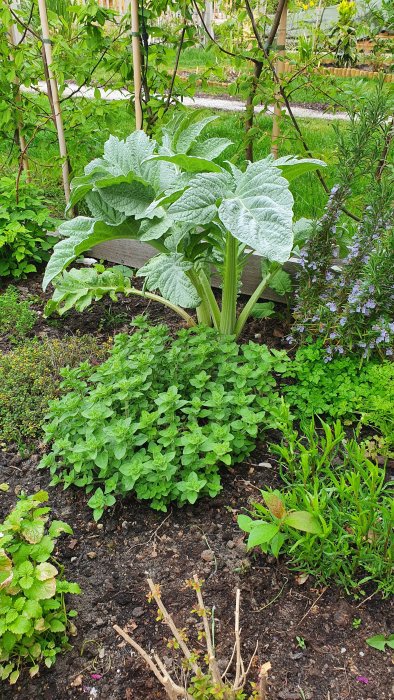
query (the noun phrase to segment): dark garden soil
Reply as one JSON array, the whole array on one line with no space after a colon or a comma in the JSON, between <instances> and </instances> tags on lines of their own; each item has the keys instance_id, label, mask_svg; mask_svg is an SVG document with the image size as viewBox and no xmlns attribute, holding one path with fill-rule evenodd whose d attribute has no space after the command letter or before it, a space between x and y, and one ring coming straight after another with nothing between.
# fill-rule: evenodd
<instances>
[{"instance_id":1,"label":"dark garden soil","mask_svg":"<svg viewBox=\"0 0 394 700\"><path fill-rule=\"evenodd\" d=\"M158 513L130 498L118 504L105 515L99 524L93 523L84 492L75 488L64 491L59 487L49 489L53 518L65 520L74 528L74 535L60 538L56 558L64 564L66 579L80 583L84 595L71 597L70 606L78 610L77 635L72 639L73 649L59 657L53 669L43 671L31 681L26 673L13 688L2 683L0 699L62 700L68 698L97 698L103 700L164 700L166 696L144 664L113 630L114 623L124 627L148 651L154 650L164 657L174 674L180 674L179 657L167 648L165 640L171 635L156 618L154 606L146 600L148 575L161 584L163 600L180 627L191 627L191 610L195 604L193 593L184 587L184 581L195 573L206 581L203 590L207 606L214 607L216 649L220 667L225 668L232 651L235 593L238 586L242 595L241 620L244 658L248 661L259 639L258 654L252 668L252 677L256 679L260 663L271 661L272 668L269 678L269 700L389 700L394 694L390 654L370 649L364 641L368 636L393 631L392 605L373 596L355 601L334 586L326 588L318 586L311 577L301 583L281 559L277 562L261 554L247 555L243 539L236 523L236 513L259 495L258 488L278 485L276 464L262 442L245 464L223 473L223 490L216 499L205 499L192 506ZM74 314L50 324L41 318L35 329L37 336L94 332L105 338L114 331L129 329L129 319L147 306L144 299L115 305L100 304L87 314ZM15 503L15 494L23 489L30 493L48 487L48 473L35 469L41 455L38 447L29 458L23 459L14 451L0 452L0 478L10 484L10 491L0 494L0 521ZM278 348L285 333L284 323L269 320L251 322L245 335L259 342L272 341ZM152 305L149 309L152 321L164 320L175 329L179 324L177 318ZM19 285L23 294L39 294L39 276ZM362 619L357 629L352 624L355 619Z\"/></svg>"}]
</instances>

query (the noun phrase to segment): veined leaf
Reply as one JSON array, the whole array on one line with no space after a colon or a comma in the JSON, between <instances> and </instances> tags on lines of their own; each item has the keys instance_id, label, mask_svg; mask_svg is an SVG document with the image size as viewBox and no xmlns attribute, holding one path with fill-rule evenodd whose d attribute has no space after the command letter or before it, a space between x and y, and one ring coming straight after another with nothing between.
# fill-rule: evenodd
<instances>
[{"instance_id":1,"label":"veined leaf","mask_svg":"<svg viewBox=\"0 0 394 700\"><path fill-rule=\"evenodd\" d=\"M301 531L307 532L313 534L319 535L323 534L322 528L316 516L311 513L307 511L295 511L286 516L285 520L285 524L290 526Z\"/></svg>"},{"instance_id":2,"label":"veined leaf","mask_svg":"<svg viewBox=\"0 0 394 700\"><path fill-rule=\"evenodd\" d=\"M326 162L317 159L307 158L300 158L296 156L287 155L272 161L271 162L282 171L283 175L289 182L298 177L304 174L321 168L326 167Z\"/></svg>"},{"instance_id":3,"label":"veined leaf","mask_svg":"<svg viewBox=\"0 0 394 700\"><path fill-rule=\"evenodd\" d=\"M129 183L123 183L116 185L112 185L108 187L100 188L100 196L104 201L108 205L117 211L127 216L132 216L138 219L144 218L147 209L153 200L155 196L153 189L144 185L140 182L133 182Z\"/></svg>"},{"instance_id":4,"label":"veined leaf","mask_svg":"<svg viewBox=\"0 0 394 700\"><path fill-rule=\"evenodd\" d=\"M146 241L155 240L160 238L172 227L174 223L173 219L169 216L163 216L163 218L146 219L141 222L139 239L142 241Z\"/></svg>"},{"instance_id":5,"label":"veined leaf","mask_svg":"<svg viewBox=\"0 0 394 700\"><path fill-rule=\"evenodd\" d=\"M104 146L104 159L110 164L113 174L126 175L133 172L140 177L146 179L147 170L143 163L154 151L156 145L155 141L151 139L142 130L138 130L129 135L126 140L122 140L114 136L110 136Z\"/></svg>"},{"instance_id":6,"label":"veined leaf","mask_svg":"<svg viewBox=\"0 0 394 700\"><path fill-rule=\"evenodd\" d=\"M190 180L189 185L185 191L178 200L171 205L169 209L170 214L177 220L202 225L210 222L216 216L217 210L217 202L229 193L234 184L233 177L228 173L224 171L220 173L206 173L197 175Z\"/></svg>"},{"instance_id":7,"label":"veined leaf","mask_svg":"<svg viewBox=\"0 0 394 700\"><path fill-rule=\"evenodd\" d=\"M215 137L217 138L210 138L200 142L195 142L189 151L189 156L193 156L210 160L214 160L216 158L226 149L234 143L226 138Z\"/></svg>"},{"instance_id":8,"label":"veined leaf","mask_svg":"<svg viewBox=\"0 0 394 700\"><path fill-rule=\"evenodd\" d=\"M182 154L177 154L175 155L162 155L152 156L149 160L149 162L165 161L174 164L179 167L184 171L189 172L222 172L222 168L217 164L205 158Z\"/></svg>"},{"instance_id":9,"label":"veined leaf","mask_svg":"<svg viewBox=\"0 0 394 700\"><path fill-rule=\"evenodd\" d=\"M45 314L49 315L56 310L60 316L73 307L80 312L87 308L93 301L97 301L107 295L116 301L116 294L126 291L131 287L130 280L122 271L115 268L111 268L101 273L94 269L88 268L75 269L65 272L55 280L55 290L52 298L48 303L45 309Z\"/></svg>"},{"instance_id":10,"label":"veined leaf","mask_svg":"<svg viewBox=\"0 0 394 700\"><path fill-rule=\"evenodd\" d=\"M104 221L107 225L118 225L122 223L126 220L126 215L116 210L108 204L103 199L97 191L91 191L93 192L88 192L85 198L90 211L93 217L96 219Z\"/></svg>"},{"instance_id":11,"label":"veined leaf","mask_svg":"<svg viewBox=\"0 0 394 700\"><path fill-rule=\"evenodd\" d=\"M147 281L147 287L151 290L159 289L162 296L172 303L185 308L195 308L200 303L200 299L192 283L185 273L193 267L192 263L185 261L182 255L178 253L170 253L156 256L150 260L141 268L137 271L137 276L145 277Z\"/></svg>"},{"instance_id":12,"label":"veined leaf","mask_svg":"<svg viewBox=\"0 0 394 700\"><path fill-rule=\"evenodd\" d=\"M223 200L219 208L219 218L234 237L261 255L273 261L284 263L290 256L293 242L292 219L293 198L288 186L288 182L282 177L271 163L265 160L250 164L246 170L238 180L234 195Z\"/></svg>"},{"instance_id":13,"label":"veined leaf","mask_svg":"<svg viewBox=\"0 0 394 700\"><path fill-rule=\"evenodd\" d=\"M270 542L275 535L279 532L279 528L276 524L268 523L261 523L252 529L249 536L247 544L248 549Z\"/></svg>"},{"instance_id":14,"label":"veined leaf","mask_svg":"<svg viewBox=\"0 0 394 700\"><path fill-rule=\"evenodd\" d=\"M217 114L203 118L197 121L192 121L185 129L182 124L180 129L177 130L174 141L175 153L187 153L193 144L207 125L218 118ZM199 113L191 113L194 120L195 120Z\"/></svg>"},{"instance_id":15,"label":"veined leaf","mask_svg":"<svg viewBox=\"0 0 394 700\"><path fill-rule=\"evenodd\" d=\"M66 267L82 253L88 250L93 246L104 241L127 238L137 238L139 230L139 222L132 221L116 226L110 226L101 221L92 218L84 217L78 217L72 220L64 222L59 228L59 233L66 237L58 242L54 247L53 253L46 268L43 283L43 289L45 290L49 283Z\"/></svg>"}]
</instances>

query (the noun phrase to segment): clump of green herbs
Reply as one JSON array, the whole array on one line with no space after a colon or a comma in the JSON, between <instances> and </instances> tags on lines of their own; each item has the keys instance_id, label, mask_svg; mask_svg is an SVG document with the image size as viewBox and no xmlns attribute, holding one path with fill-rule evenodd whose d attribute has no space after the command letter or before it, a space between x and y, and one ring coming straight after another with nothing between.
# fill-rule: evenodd
<instances>
[{"instance_id":1,"label":"clump of green herbs","mask_svg":"<svg viewBox=\"0 0 394 700\"><path fill-rule=\"evenodd\" d=\"M48 495L44 490L28 497L22 493L16 505L0 526L1 533L0 564L0 680L7 680L15 685L23 666L28 666L31 678L37 674L41 663L50 668L54 663L59 652L70 647L68 643L68 636L75 630L70 619L77 614L74 610L67 611L64 597L66 593L80 594L79 584L66 582L58 564L51 556L56 544L56 539L62 532L73 534L69 524L55 520L48 524L50 508L42 505L48 501Z\"/></svg>"},{"instance_id":2,"label":"clump of green herbs","mask_svg":"<svg viewBox=\"0 0 394 700\"><path fill-rule=\"evenodd\" d=\"M16 343L26 337L33 327L37 317L36 313L30 308L29 300L21 301L18 290L10 284L4 293L0 294L0 335L7 336L12 343Z\"/></svg>"},{"instance_id":3,"label":"clump of green herbs","mask_svg":"<svg viewBox=\"0 0 394 700\"><path fill-rule=\"evenodd\" d=\"M153 508L164 511L172 500L181 505L194 502L203 495L215 496L221 489L220 468L242 460L253 449L258 432L271 424L271 413L280 400L274 390L275 380L273 373L285 371L287 357L285 353L252 343L240 347L232 337L220 337L215 330L202 327L180 331L174 341L165 326L150 327L146 325L130 337L123 334L116 336L114 347L107 361L96 369L84 362L78 369L63 371L63 397L51 403L45 430L46 441L52 443L52 451L42 459L41 467L49 467L53 476L52 484L77 485L92 493L89 502L96 520L102 516L105 507L113 505L116 496L134 492L139 500L148 500Z\"/></svg>"},{"instance_id":4,"label":"clump of green herbs","mask_svg":"<svg viewBox=\"0 0 394 700\"><path fill-rule=\"evenodd\" d=\"M282 427L284 438L282 444L270 446L280 459L281 475L286 485L282 493L276 491L263 493L265 503L253 503L252 518L240 517L240 526L249 533L248 547L260 546L261 550L278 556L280 548L289 558L290 567L295 571L313 575L321 582L337 581L348 592L352 590L357 594L361 594L365 585L370 583L386 597L394 592L392 573L394 553L392 530L394 519L394 505L392 489L386 479L385 469L367 458L363 449L354 439L347 440L339 420L332 427L322 421L318 430L313 422L301 424L300 434L295 428L284 405L282 412L284 420Z\"/></svg>"},{"instance_id":5,"label":"clump of green herbs","mask_svg":"<svg viewBox=\"0 0 394 700\"><path fill-rule=\"evenodd\" d=\"M55 229L56 223L50 216L49 210L45 207L44 202L37 189L33 185L21 182L16 193L15 179L3 176L0 180L0 276L19 278L24 277L29 273L36 271L37 265L48 260L50 256L49 252L53 244L47 233Z\"/></svg>"},{"instance_id":6,"label":"clump of green herbs","mask_svg":"<svg viewBox=\"0 0 394 700\"><path fill-rule=\"evenodd\" d=\"M67 365L74 367L87 359L94 361L105 359L108 351L108 345L99 345L96 338L90 335L64 337L61 341L56 339L46 339L40 342L36 339L28 341L0 357L0 444L6 445L14 443L21 449L25 448L41 438L43 417L48 407L48 402L58 394L60 379L60 369Z\"/></svg>"},{"instance_id":7,"label":"clump of green herbs","mask_svg":"<svg viewBox=\"0 0 394 700\"><path fill-rule=\"evenodd\" d=\"M297 418L303 419L310 418L314 415L328 416L335 419L340 418L348 422L357 422L381 432L389 451L394 448L394 363L389 361L377 362L370 360L362 364L356 355L338 356L327 363L323 341L317 341L303 346L298 349L292 362L288 365L285 376L295 380L294 384L282 386L282 390L289 405Z\"/></svg>"}]
</instances>

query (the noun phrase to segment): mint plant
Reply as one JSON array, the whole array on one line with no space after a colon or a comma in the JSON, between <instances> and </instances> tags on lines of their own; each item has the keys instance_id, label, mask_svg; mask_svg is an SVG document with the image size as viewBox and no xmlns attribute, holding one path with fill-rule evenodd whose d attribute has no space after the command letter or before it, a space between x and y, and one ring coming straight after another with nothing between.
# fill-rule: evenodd
<instances>
[{"instance_id":1,"label":"mint plant","mask_svg":"<svg viewBox=\"0 0 394 700\"><path fill-rule=\"evenodd\" d=\"M86 489L95 520L99 520L106 507L113 505L116 497L132 492L139 500L148 500L154 509L165 510L172 500L181 505L194 502L203 495L215 496L221 489L220 468L240 461L253 450L257 434L278 422L271 414L280 401L276 392L274 372L283 372L287 362L286 353L251 343L239 347L233 338L220 336L215 330L204 327L180 331L174 341L165 326L150 327L141 321L143 327L130 336L118 335L108 359L98 368L84 362L79 368L63 370L63 397L51 402L47 421L44 427L46 441L52 443L51 452L42 459L40 466L50 468L53 484L75 485Z\"/></svg>"},{"instance_id":2,"label":"mint plant","mask_svg":"<svg viewBox=\"0 0 394 700\"><path fill-rule=\"evenodd\" d=\"M139 130L123 141L111 136L104 146L104 157L92 161L85 169L85 175L73 180L70 207L84 198L92 214L92 218L78 217L61 225L58 232L64 237L55 247L44 276L44 288L52 281L59 291L48 308L48 312L70 308L75 299L86 306L95 297L85 292L91 282L94 292L114 294L122 290L122 283L107 276L98 279L77 271L67 276L58 277L80 254L100 242L128 238L147 242L159 252L137 272L145 280L144 287L151 292L159 290L161 297L155 296L157 301L163 301L184 316L181 309L196 308L199 321L215 327L220 333L239 335L254 306L267 286L283 288L281 265L289 259L294 244L293 221L293 200L288 180L324 165L321 161L288 156L275 160L271 156L254 163L247 163L244 172L230 163L221 166L215 161L231 143L226 138L202 139L199 135L215 117L200 119L198 113L176 115L164 129L161 145ZM262 279L237 319L237 300L242 270L253 251L263 256ZM222 302L220 307L212 290L210 278L214 266L222 278ZM142 294L127 281L127 294ZM189 317L190 326L195 322Z\"/></svg>"},{"instance_id":3,"label":"mint plant","mask_svg":"<svg viewBox=\"0 0 394 700\"><path fill-rule=\"evenodd\" d=\"M43 490L30 496L21 494L16 505L0 526L0 680L9 680L10 684L15 684L23 667L28 666L31 678L37 674L42 662L48 669L54 664L57 654L63 650L69 648L68 637L75 629L70 619L76 616L76 611L66 609L65 593L81 593L78 584L66 581L52 556L58 536L62 533L72 534L71 526L61 521L48 522L51 508L42 505L48 501L48 494Z\"/></svg>"}]
</instances>

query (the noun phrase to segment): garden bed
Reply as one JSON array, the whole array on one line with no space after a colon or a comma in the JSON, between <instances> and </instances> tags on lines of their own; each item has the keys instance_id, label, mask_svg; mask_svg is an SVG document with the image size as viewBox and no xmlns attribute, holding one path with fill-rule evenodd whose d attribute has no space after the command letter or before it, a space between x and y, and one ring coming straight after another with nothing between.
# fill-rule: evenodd
<instances>
[{"instance_id":1,"label":"garden bed","mask_svg":"<svg viewBox=\"0 0 394 700\"><path fill-rule=\"evenodd\" d=\"M247 555L242 535L236 523L236 514L258 495L258 488L278 486L277 468L265 444L260 443L249 459L237 468L223 471L223 490L217 499L203 499L198 507L173 508L167 513L158 513L128 497L105 514L100 524L94 523L82 489L50 489L52 516L69 522L74 530L73 536L60 540L56 557L65 565L67 578L80 584L84 595L73 597L72 605L80 612L76 622L78 632L70 652L59 657L55 667L31 680L24 674L13 689L3 684L1 698L36 697L45 700L86 697L138 700L162 700L165 694L143 664L115 634L113 624L125 627L147 649L155 649L168 659L173 655L165 646L166 629L155 621L155 609L146 601L147 575L162 584L163 599L181 627L188 626L194 601L192 592L184 589L183 581L196 573L205 580L204 593L207 606L215 606L217 656L220 664L230 656L233 642L233 613L236 587L242 591L242 612L241 621L245 658L252 654L257 638L259 642L258 661L273 664L269 680L270 698L285 700L308 698L312 700L389 700L394 689L388 674L388 655L366 646L365 639L375 634L389 632L391 604L374 596L356 600L341 593L336 587L322 588L310 577L302 583L287 568L283 558L278 562L261 554ZM71 313L60 322L40 319L35 334L62 337L69 334L96 332L103 341L113 332L130 331L130 318L146 309L147 301L135 299L112 306L107 302L98 304L87 314ZM1 480L10 484L10 491L1 494L0 518L4 517L15 501L15 493L23 489L30 493L48 487L49 473L35 469L42 453L41 447L24 460L16 451L0 452ZM281 346L285 328L278 319L252 322L245 329L244 338ZM156 305L149 306L153 322L165 321L175 331L179 326L178 319ZM23 294L35 294L39 310L40 280L37 276L18 285ZM254 677L259 669L256 661Z\"/></svg>"}]
</instances>

